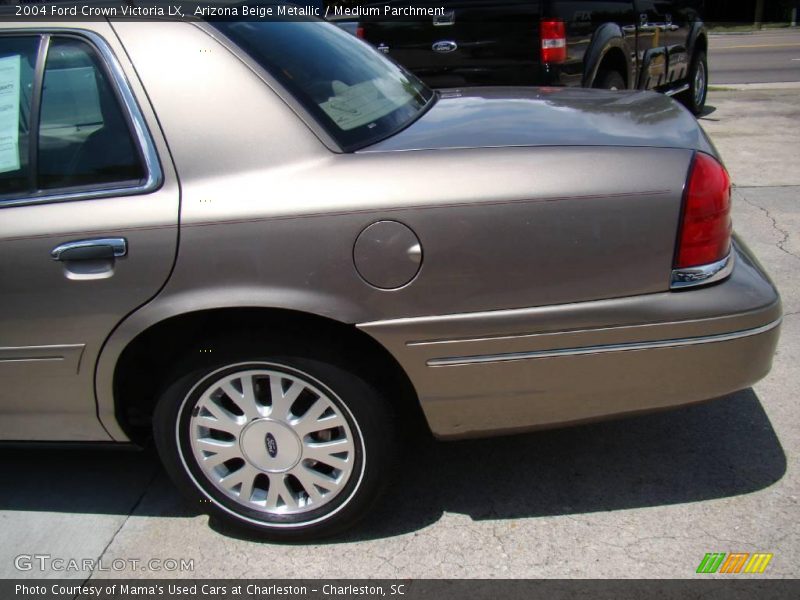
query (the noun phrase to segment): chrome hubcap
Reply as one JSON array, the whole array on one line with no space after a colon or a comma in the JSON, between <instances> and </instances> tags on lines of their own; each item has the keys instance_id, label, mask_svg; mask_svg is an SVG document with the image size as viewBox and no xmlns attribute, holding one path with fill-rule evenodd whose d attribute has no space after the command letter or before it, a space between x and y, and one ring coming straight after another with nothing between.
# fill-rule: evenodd
<instances>
[{"instance_id":1,"label":"chrome hubcap","mask_svg":"<svg viewBox=\"0 0 800 600\"><path fill-rule=\"evenodd\" d=\"M695 104L698 106L703 102L706 91L705 89L706 73L704 63L699 62L695 76L694 89Z\"/></svg>"},{"instance_id":2,"label":"chrome hubcap","mask_svg":"<svg viewBox=\"0 0 800 600\"><path fill-rule=\"evenodd\" d=\"M242 431L240 438L240 444L244 459L256 468L265 472L276 473L287 472L297 464L302 456L302 442L290 427L280 422L269 419L258 419L248 424Z\"/></svg>"},{"instance_id":3,"label":"chrome hubcap","mask_svg":"<svg viewBox=\"0 0 800 600\"><path fill-rule=\"evenodd\" d=\"M339 406L308 377L266 368L244 370L225 375L205 388L195 406L190 423L190 443L194 459L209 481L226 496L248 508L275 515L298 514L317 509L333 500L347 484L353 472L355 453L353 433Z\"/></svg>"}]
</instances>

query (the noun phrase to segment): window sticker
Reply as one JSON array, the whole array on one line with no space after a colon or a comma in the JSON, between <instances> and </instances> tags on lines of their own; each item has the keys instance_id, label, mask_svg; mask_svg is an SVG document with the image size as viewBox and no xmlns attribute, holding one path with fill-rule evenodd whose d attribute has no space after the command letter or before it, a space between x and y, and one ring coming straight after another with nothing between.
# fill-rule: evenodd
<instances>
[{"instance_id":1,"label":"window sticker","mask_svg":"<svg viewBox=\"0 0 800 600\"><path fill-rule=\"evenodd\" d=\"M20 94L21 76L21 55L8 56L0 59L0 173L20 170L19 144Z\"/></svg>"},{"instance_id":2,"label":"window sticker","mask_svg":"<svg viewBox=\"0 0 800 600\"><path fill-rule=\"evenodd\" d=\"M405 89L393 90L392 86L378 79L374 79L350 86L338 80L332 81L333 96L318 106L343 130L349 130L369 123L388 114L403 104L408 99L403 94Z\"/></svg>"}]
</instances>

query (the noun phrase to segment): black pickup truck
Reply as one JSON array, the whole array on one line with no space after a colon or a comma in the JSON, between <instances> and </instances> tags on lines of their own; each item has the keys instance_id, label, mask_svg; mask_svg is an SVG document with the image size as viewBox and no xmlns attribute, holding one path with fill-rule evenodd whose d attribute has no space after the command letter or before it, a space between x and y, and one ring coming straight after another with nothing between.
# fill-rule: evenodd
<instances>
[{"instance_id":1,"label":"black pickup truck","mask_svg":"<svg viewBox=\"0 0 800 600\"><path fill-rule=\"evenodd\" d=\"M455 87L465 85L555 85L593 87L612 89L651 89L674 95L697 115L705 104L708 80L706 31L698 11L699 0L441 0L428 3L408 0L389 0L379 4L385 15L384 5L439 8L434 16L372 17L368 15L371 4L361 5L357 34L416 74L432 87Z\"/></svg>"}]
</instances>

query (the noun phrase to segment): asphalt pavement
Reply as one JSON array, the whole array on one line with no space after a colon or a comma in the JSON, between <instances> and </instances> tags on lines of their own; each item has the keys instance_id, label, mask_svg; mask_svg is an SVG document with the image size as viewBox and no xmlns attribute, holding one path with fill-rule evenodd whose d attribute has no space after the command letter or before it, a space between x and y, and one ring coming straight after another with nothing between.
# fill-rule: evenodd
<instances>
[{"instance_id":1,"label":"asphalt pavement","mask_svg":"<svg viewBox=\"0 0 800 600\"><path fill-rule=\"evenodd\" d=\"M405 444L406 459L385 503L363 526L345 538L322 544L278 545L240 536L185 504L151 454L111 451L0 449L5 488L0 500L0 576L5 577L337 577L551 577L690 578L707 552L766 552L775 555L763 577L797 577L800 560L800 470L800 401L800 168L800 89L711 93L703 124L728 162L735 184L734 225L774 278L783 295L785 319L772 373L755 387L712 402L668 412L561 430L499 439L443 443L417 441ZM100 566L72 571L45 569L16 570L15 557L36 554L65 559L102 559ZM192 571L142 570L143 561L192 560Z\"/></svg>"},{"instance_id":2,"label":"asphalt pavement","mask_svg":"<svg viewBox=\"0 0 800 600\"><path fill-rule=\"evenodd\" d=\"M710 81L712 85L743 83L800 82L800 28L750 33L735 33L710 36L709 51L709 65Z\"/></svg>"}]
</instances>

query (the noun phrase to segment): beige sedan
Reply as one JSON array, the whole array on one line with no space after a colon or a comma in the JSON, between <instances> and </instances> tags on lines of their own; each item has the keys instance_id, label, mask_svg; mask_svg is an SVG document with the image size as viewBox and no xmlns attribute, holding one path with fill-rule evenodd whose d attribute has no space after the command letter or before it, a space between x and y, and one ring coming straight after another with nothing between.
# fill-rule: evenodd
<instances>
[{"instance_id":1,"label":"beige sedan","mask_svg":"<svg viewBox=\"0 0 800 600\"><path fill-rule=\"evenodd\" d=\"M404 439L403 416L419 415L438 439L511 433L663 408L719 397L751 385L769 371L782 316L778 293L757 261L730 228L730 180L715 150L690 114L667 97L644 92L518 88L453 89L435 93L360 40L322 22L138 22L48 23L3 22L0 31L0 434L2 440L155 444L177 486L209 512L277 539L300 539L336 533L366 514L386 480Z\"/></svg>"}]
</instances>

